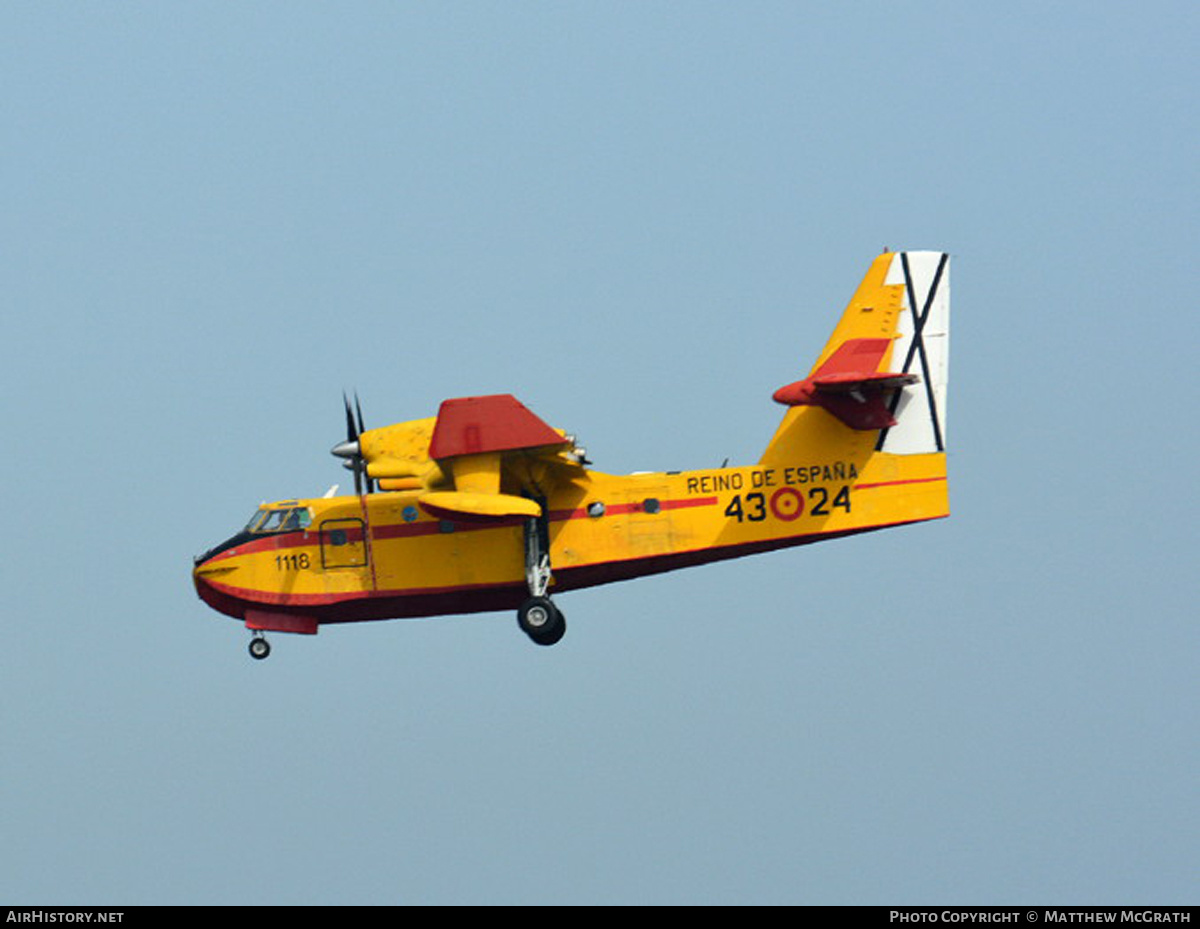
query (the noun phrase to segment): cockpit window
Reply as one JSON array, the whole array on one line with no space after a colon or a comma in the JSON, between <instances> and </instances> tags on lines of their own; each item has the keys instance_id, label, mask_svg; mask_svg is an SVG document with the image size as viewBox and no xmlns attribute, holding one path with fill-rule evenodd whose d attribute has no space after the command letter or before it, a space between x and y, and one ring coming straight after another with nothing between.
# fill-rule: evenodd
<instances>
[{"instance_id":1,"label":"cockpit window","mask_svg":"<svg viewBox=\"0 0 1200 929\"><path fill-rule=\"evenodd\" d=\"M307 528L311 522L311 516L306 508L294 508L288 512L282 523L282 531L295 531Z\"/></svg>"},{"instance_id":2,"label":"cockpit window","mask_svg":"<svg viewBox=\"0 0 1200 929\"><path fill-rule=\"evenodd\" d=\"M277 509L261 509L255 512L245 528L246 532L257 534L296 531L306 529L311 523L311 514L306 507L294 507Z\"/></svg>"}]
</instances>

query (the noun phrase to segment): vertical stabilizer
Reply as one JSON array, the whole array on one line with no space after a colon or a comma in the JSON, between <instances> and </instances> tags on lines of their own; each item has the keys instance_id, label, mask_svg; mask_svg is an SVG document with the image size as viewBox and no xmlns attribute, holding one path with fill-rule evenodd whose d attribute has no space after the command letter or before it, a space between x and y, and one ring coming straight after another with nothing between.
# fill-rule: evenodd
<instances>
[{"instance_id":1,"label":"vertical stabilizer","mask_svg":"<svg viewBox=\"0 0 1200 929\"><path fill-rule=\"evenodd\" d=\"M817 453L832 452L861 461L878 451L901 456L945 452L949 337L949 256L936 251L885 253L875 259L807 378L776 390L774 399L790 407L759 464L785 464L807 460Z\"/></svg>"}]
</instances>

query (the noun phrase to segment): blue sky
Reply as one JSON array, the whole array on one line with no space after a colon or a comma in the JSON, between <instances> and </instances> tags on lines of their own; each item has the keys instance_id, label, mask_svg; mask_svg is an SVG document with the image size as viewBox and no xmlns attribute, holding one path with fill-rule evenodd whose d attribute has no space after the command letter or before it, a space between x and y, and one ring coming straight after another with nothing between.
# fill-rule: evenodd
<instances>
[{"instance_id":1,"label":"blue sky","mask_svg":"<svg viewBox=\"0 0 1200 929\"><path fill-rule=\"evenodd\" d=\"M1191 4L763 4L6 4L0 14L0 97L3 101L3 483L8 493L0 661L0 902L70 904L205 903L1195 903L1198 845L1196 496L1187 462L1194 459L1197 12ZM602 471L669 469L755 461L781 414L770 392L805 373L871 259L883 246L952 252L951 520L565 596L571 632L555 649L533 648L506 614L328 628L315 638L275 635L269 662L248 659L245 631L195 599L190 557L237 529L260 500L319 494L347 477L327 451L342 435L341 391L358 390L371 426L430 415L444 397L511 391L547 421L578 434Z\"/></svg>"}]
</instances>

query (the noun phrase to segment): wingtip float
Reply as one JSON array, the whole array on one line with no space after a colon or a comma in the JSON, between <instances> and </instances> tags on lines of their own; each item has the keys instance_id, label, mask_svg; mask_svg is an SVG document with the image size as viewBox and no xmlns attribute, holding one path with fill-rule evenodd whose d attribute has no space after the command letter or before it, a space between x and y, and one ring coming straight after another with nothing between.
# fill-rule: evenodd
<instances>
[{"instance_id":1,"label":"wingtip float","mask_svg":"<svg viewBox=\"0 0 1200 929\"><path fill-rule=\"evenodd\" d=\"M566 622L555 597L566 591L757 553L948 516L945 449L949 329L949 256L935 252L886 252L875 259L807 377L780 387L772 397L788 409L756 465L616 476L593 470L572 436L553 428L508 394L446 400L436 417L367 430L357 398L344 398L347 437L331 450L354 473L355 494L263 504L242 531L195 559L194 582L201 600L251 629L250 654L259 659L270 654L265 632L315 633L324 624L514 609L522 631L541 646L561 640Z\"/></svg>"}]
</instances>

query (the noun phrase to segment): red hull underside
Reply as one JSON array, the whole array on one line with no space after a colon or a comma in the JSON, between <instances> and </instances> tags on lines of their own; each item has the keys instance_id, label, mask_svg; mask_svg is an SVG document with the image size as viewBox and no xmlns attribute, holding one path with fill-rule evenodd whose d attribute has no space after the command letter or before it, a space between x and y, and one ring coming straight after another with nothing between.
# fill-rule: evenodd
<instances>
[{"instance_id":1,"label":"red hull underside","mask_svg":"<svg viewBox=\"0 0 1200 929\"><path fill-rule=\"evenodd\" d=\"M316 632L316 625L339 623L473 613L515 609L530 596L524 584L478 586L408 592L394 591L365 592L354 596L342 595L301 600L291 597L272 602L238 594L196 578L197 591L202 600L217 611L246 622L252 628L298 632ZM554 570L553 594L754 554L891 527L878 526L838 533L814 534L581 567Z\"/></svg>"}]
</instances>

